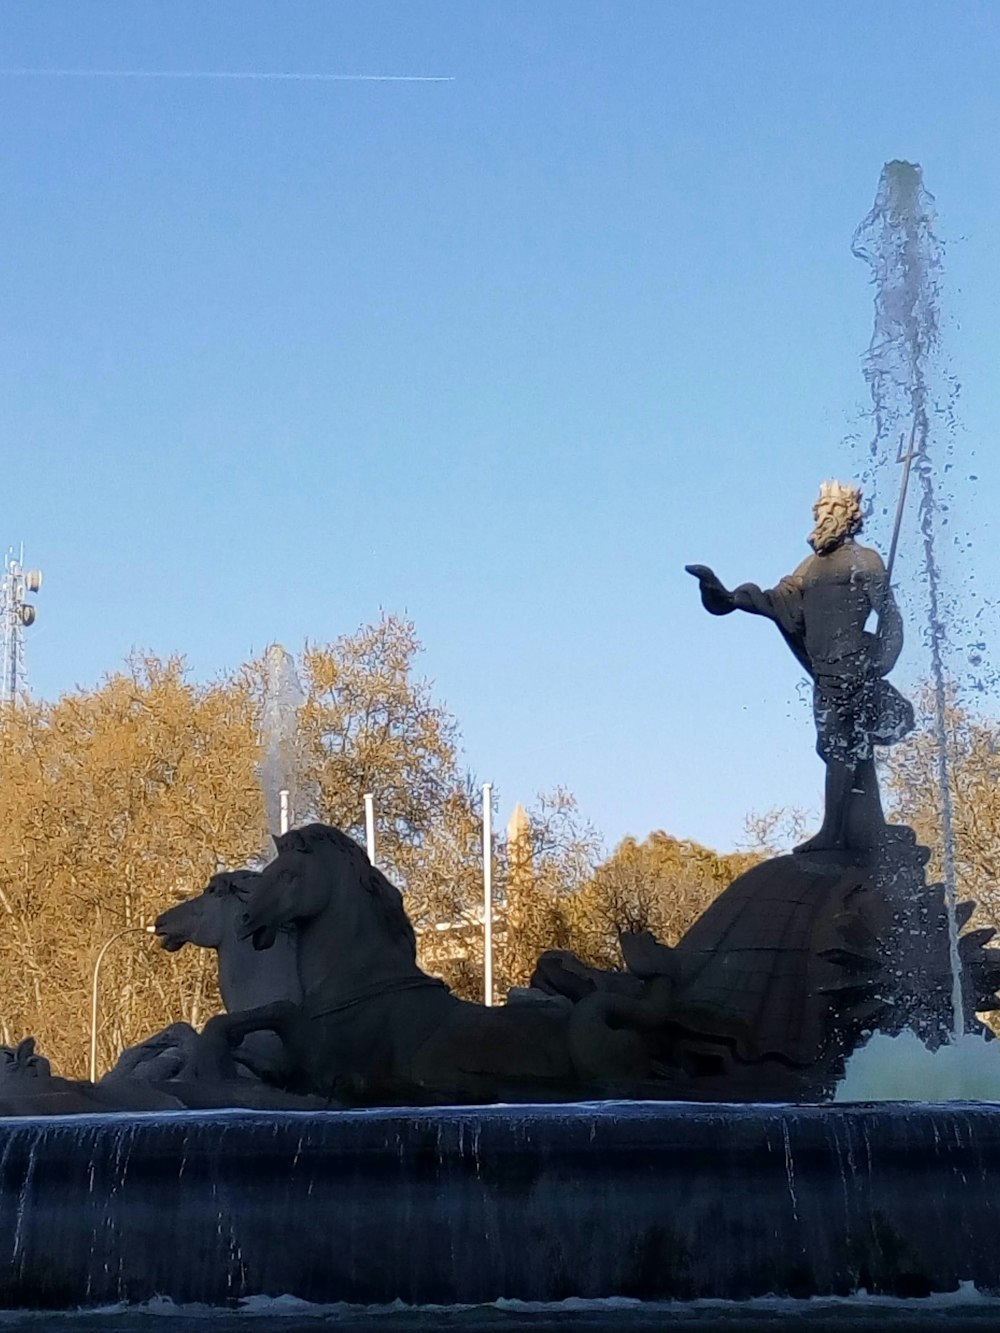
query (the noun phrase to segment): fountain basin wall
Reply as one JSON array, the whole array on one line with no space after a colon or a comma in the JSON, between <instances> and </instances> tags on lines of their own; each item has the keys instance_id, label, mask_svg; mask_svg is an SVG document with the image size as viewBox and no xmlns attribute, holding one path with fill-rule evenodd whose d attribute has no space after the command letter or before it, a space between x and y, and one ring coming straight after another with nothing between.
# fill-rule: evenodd
<instances>
[{"instance_id":1,"label":"fountain basin wall","mask_svg":"<svg viewBox=\"0 0 1000 1333\"><path fill-rule=\"evenodd\" d=\"M154 1297L222 1304L250 1295L292 1295L314 1302L448 1304L510 1298L551 1301L574 1297L691 1298L845 1294L860 1288L907 1297L948 1290L970 1280L983 1290L1000 1290L1000 1109L969 1104L808 1107L603 1103L599 1104L317 1113L199 1112L0 1121L0 1308L67 1308Z\"/></svg>"}]
</instances>

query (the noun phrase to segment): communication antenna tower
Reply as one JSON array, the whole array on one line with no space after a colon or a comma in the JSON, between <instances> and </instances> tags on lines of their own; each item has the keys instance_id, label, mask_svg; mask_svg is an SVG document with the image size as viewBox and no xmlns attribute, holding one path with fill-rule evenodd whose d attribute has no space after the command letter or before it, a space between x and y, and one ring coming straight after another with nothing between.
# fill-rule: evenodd
<instances>
[{"instance_id":1,"label":"communication antenna tower","mask_svg":"<svg viewBox=\"0 0 1000 1333\"><path fill-rule=\"evenodd\" d=\"M13 705L25 686L23 631L35 621L36 609L26 596L39 592L42 580L41 571L23 569L23 543L18 556L9 548L4 564L3 576L0 580L0 630L2 634L2 661L0 665L0 705Z\"/></svg>"}]
</instances>

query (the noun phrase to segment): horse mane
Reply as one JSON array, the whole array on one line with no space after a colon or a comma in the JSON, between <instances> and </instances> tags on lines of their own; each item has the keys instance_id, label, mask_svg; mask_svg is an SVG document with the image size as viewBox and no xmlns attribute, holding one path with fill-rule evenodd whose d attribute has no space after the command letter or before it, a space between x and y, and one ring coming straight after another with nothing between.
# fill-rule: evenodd
<instances>
[{"instance_id":1,"label":"horse mane","mask_svg":"<svg viewBox=\"0 0 1000 1333\"><path fill-rule=\"evenodd\" d=\"M331 845L355 865L360 885L375 898L380 914L393 940L403 941L415 962L416 956L416 939L414 930L405 909L401 892L381 870L371 864L365 851L353 838L335 827L319 823L313 823L275 838L279 851L286 846L295 846L295 839L301 838L303 847L308 851L317 842Z\"/></svg>"},{"instance_id":2,"label":"horse mane","mask_svg":"<svg viewBox=\"0 0 1000 1333\"><path fill-rule=\"evenodd\" d=\"M221 891L236 898L241 902L247 902L256 881L259 877L259 872L242 869L233 871L221 871L212 876L207 887L208 891L215 890Z\"/></svg>"}]
</instances>

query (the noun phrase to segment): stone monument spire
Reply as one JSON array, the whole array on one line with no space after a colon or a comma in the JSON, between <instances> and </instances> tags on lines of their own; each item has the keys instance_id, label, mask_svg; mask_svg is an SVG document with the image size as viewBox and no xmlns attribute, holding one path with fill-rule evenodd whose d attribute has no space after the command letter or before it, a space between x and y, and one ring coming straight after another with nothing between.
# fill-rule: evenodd
<instances>
[{"instance_id":1,"label":"stone monument spire","mask_svg":"<svg viewBox=\"0 0 1000 1333\"><path fill-rule=\"evenodd\" d=\"M521 803L516 803L507 825L507 849L510 881L515 884L531 882L533 868L533 857L532 834L530 819Z\"/></svg>"}]
</instances>

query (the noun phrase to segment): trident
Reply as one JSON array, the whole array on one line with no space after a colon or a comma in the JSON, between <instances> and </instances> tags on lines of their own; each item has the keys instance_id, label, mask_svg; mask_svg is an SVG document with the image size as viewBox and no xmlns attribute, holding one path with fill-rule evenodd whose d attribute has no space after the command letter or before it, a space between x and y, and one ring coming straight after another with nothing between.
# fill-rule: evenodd
<instances>
[{"instance_id":1,"label":"trident","mask_svg":"<svg viewBox=\"0 0 1000 1333\"><path fill-rule=\"evenodd\" d=\"M901 434L896 462L904 466L892 537L886 567L887 583L891 584L892 575L897 549L912 463L922 450L914 450L919 414L915 411L906 453L902 451L905 434Z\"/></svg>"},{"instance_id":2,"label":"trident","mask_svg":"<svg viewBox=\"0 0 1000 1333\"><path fill-rule=\"evenodd\" d=\"M918 414L915 410L911 429L909 442L904 454L903 447L905 433L901 433L896 462L904 466L892 537L886 565L886 585L891 599L891 583L912 463L922 450L914 450L918 420ZM880 612L876 629L876 636L881 639L882 627L882 613Z\"/></svg>"}]
</instances>

